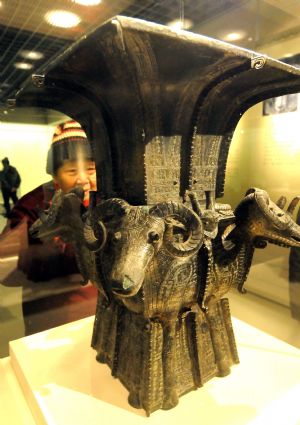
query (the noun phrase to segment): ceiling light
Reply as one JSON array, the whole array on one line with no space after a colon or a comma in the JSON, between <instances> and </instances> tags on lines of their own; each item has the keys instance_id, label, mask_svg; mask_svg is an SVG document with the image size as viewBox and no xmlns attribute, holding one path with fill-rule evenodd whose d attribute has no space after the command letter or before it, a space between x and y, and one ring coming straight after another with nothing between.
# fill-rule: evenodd
<instances>
[{"instance_id":1,"label":"ceiling light","mask_svg":"<svg viewBox=\"0 0 300 425\"><path fill-rule=\"evenodd\" d=\"M17 62L13 65L18 69L25 70L31 70L29 69L33 68L33 65L29 63L23 62Z\"/></svg>"},{"instance_id":2,"label":"ceiling light","mask_svg":"<svg viewBox=\"0 0 300 425\"><path fill-rule=\"evenodd\" d=\"M67 11L59 10L55 10L53 11L47 12L45 16L46 21L51 25L63 28L69 28L77 26L80 22L81 20L78 15L75 14Z\"/></svg>"},{"instance_id":3,"label":"ceiling light","mask_svg":"<svg viewBox=\"0 0 300 425\"><path fill-rule=\"evenodd\" d=\"M166 24L171 28L175 30L179 30L184 29L186 30L192 27L193 26L193 22L189 19L184 19L183 21L178 19L176 20L170 21L170 22Z\"/></svg>"},{"instance_id":4,"label":"ceiling light","mask_svg":"<svg viewBox=\"0 0 300 425\"><path fill-rule=\"evenodd\" d=\"M20 56L26 59L33 60L39 60L43 58L44 56L44 54L40 52L37 51L23 50L19 52Z\"/></svg>"},{"instance_id":5,"label":"ceiling light","mask_svg":"<svg viewBox=\"0 0 300 425\"><path fill-rule=\"evenodd\" d=\"M103 0L71 0L74 2L72 3L76 3L84 6L95 6L99 5L102 1Z\"/></svg>"},{"instance_id":6,"label":"ceiling light","mask_svg":"<svg viewBox=\"0 0 300 425\"><path fill-rule=\"evenodd\" d=\"M243 31L235 31L237 32L232 32L227 34L222 37L225 41L235 41L240 40L245 37L246 33Z\"/></svg>"},{"instance_id":7,"label":"ceiling light","mask_svg":"<svg viewBox=\"0 0 300 425\"><path fill-rule=\"evenodd\" d=\"M3 2L1 0L0 2L0 7L4 6L3 5Z\"/></svg>"}]
</instances>

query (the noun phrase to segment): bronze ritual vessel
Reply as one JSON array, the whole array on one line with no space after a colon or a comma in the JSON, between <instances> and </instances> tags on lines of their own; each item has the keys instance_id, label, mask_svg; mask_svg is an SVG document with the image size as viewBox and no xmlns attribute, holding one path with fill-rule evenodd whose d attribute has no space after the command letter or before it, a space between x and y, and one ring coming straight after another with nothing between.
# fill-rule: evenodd
<instances>
[{"instance_id":1,"label":"bronze ritual vessel","mask_svg":"<svg viewBox=\"0 0 300 425\"><path fill-rule=\"evenodd\" d=\"M300 229L290 217L299 199L293 199L285 212L285 198L274 204L264 190L251 188L234 211L230 205L215 201L223 195L227 156L234 130L242 114L253 105L269 97L300 91L300 71L293 67L248 50L202 36L126 17L116 17L71 47L42 73L26 84L17 96L17 105L38 105L57 109L79 121L84 127L94 150L97 168L98 194L93 194L88 214L79 217L80 188L66 195L58 192L50 210L33 226L32 232L40 236L54 234L64 223L65 239L74 242L82 275L86 281L92 280L99 289L99 295L92 340L98 361L106 363L129 391L129 403L150 413L158 409L169 409L177 405L180 396L203 385L213 377L228 375L231 366L239 361L231 321L227 292L233 287L242 292L256 246L262 248L269 242L287 246L300 246Z\"/></svg>"}]
</instances>

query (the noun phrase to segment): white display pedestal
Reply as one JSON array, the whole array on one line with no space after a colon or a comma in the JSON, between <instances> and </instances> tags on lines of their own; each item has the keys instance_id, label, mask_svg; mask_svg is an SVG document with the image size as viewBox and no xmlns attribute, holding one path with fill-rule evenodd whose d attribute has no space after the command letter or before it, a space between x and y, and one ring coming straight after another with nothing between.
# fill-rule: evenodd
<instances>
[{"instance_id":1,"label":"white display pedestal","mask_svg":"<svg viewBox=\"0 0 300 425\"><path fill-rule=\"evenodd\" d=\"M160 425L195 424L216 425L300 425L300 351L234 318L233 322L241 364L232 367L231 375L224 378L214 378L203 387L182 397L177 407L168 411L159 410L146 417L143 410L133 409L127 402L127 391L118 380L111 377L109 368L96 362L94 349L90 348L90 343L94 317L85 319L11 342L10 347L11 363L38 425L108 425L113 424L132 425L139 424Z\"/></svg>"},{"instance_id":2,"label":"white display pedestal","mask_svg":"<svg viewBox=\"0 0 300 425\"><path fill-rule=\"evenodd\" d=\"M24 396L13 369L12 369L9 357L0 359L0 424L3 425L37 425L36 424L30 410L27 402Z\"/></svg>"}]
</instances>

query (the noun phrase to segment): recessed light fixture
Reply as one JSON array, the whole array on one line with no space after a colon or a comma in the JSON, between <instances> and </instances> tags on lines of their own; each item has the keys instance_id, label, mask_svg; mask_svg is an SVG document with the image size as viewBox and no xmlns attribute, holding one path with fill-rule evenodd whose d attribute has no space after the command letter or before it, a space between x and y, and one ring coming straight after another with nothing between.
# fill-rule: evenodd
<instances>
[{"instance_id":1,"label":"recessed light fixture","mask_svg":"<svg viewBox=\"0 0 300 425\"><path fill-rule=\"evenodd\" d=\"M23 70L29 70L33 68L33 65L29 63L23 62L17 62L13 65L18 69Z\"/></svg>"},{"instance_id":2,"label":"recessed light fixture","mask_svg":"<svg viewBox=\"0 0 300 425\"><path fill-rule=\"evenodd\" d=\"M0 7L4 6L3 5L3 2L1 0L0 2Z\"/></svg>"},{"instance_id":3,"label":"recessed light fixture","mask_svg":"<svg viewBox=\"0 0 300 425\"><path fill-rule=\"evenodd\" d=\"M170 22L166 24L171 28L175 30L180 30L182 29L187 30L193 26L193 22L189 19L184 19L183 21L178 19L176 20L170 21Z\"/></svg>"},{"instance_id":4,"label":"recessed light fixture","mask_svg":"<svg viewBox=\"0 0 300 425\"><path fill-rule=\"evenodd\" d=\"M63 28L71 28L77 26L80 22L81 20L77 14L62 10L54 10L46 13L45 16L46 21L51 25Z\"/></svg>"},{"instance_id":5,"label":"recessed light fixture","mask_svg":"<svg viewBox=\"0 0 300 425\"><path fill-rule=\"evenodd\" d=\"M244 38L246 34L244 31L235 31L237 32L232 32L227 34L222 37L223 39L223 40L231 42L232 41L236 41L240 40Z\"/></svg>"},{"instance_id":6,"label":"recessed light fixture","mask_svg":"<svg viewBox=\"0 0 300 425\"><path fill-rule=\"evenodd\" d=\"M44 54L40 52L36 51L25 50L21 50L19 53L19 55L25 59L34 60L39 60L43 58L44 56Z\"/></svg>"},{"instance_id":7,"label":"recessed light fixture","mask_svg":"<svg viewBox=\"0 0 300 425\"><path fill-rule=\"evenodd\" d=\"M73 2L74 3L79 4L85 6L95 6L99 5L102 1L103 0L72 0Z\"/></svg>"}]
</instances>

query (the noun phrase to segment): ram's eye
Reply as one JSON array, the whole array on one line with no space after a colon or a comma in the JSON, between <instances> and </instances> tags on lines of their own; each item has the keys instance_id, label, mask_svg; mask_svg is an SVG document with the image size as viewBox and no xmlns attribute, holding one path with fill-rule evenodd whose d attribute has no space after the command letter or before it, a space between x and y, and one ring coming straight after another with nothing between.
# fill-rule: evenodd
<instances>
[{"instance_id":1,"label":"ram's eye","mask_svg":"<svg viewBox=\"0 0 300 425\"><path fill-rule=\"evenodd\" d=\"M121 236L122 238L121 232L118 231L118 232L113 233L112 237L112 241L115 243L121 240Z\"/></svg>"},{"instance_id":2,"label":"ram's eye","mask_svg":"<svg viewBox=\"0 0 300 425\"><path fill-rule=\"evenodd\" d=\"M148 235L148 239L150 243L155 243L159 241L160 237L158 233L154 231L150 231Z\"/></svg>"}]
</instances>

